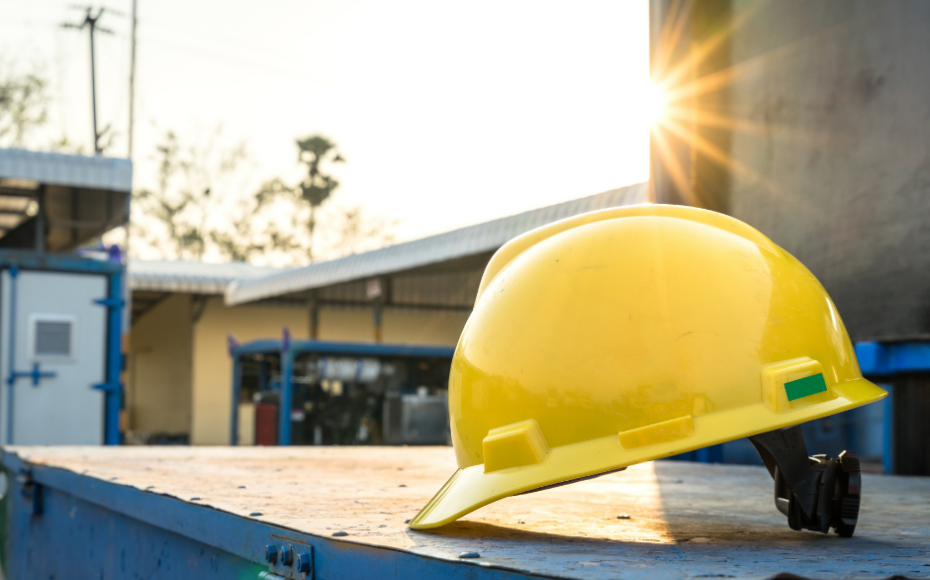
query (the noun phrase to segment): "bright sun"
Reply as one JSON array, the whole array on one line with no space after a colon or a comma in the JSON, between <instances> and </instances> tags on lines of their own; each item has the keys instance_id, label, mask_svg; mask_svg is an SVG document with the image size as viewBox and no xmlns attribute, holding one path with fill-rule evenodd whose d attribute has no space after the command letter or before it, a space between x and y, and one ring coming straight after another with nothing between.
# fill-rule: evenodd
<instances>
[{"instance_id":1,"label":"bright sun","mask_svg":"<svg viewBox=\"0 0 930 580\"><path fill-rule=\"evenodd\" d=\"M666 95L662 88L650 83L647 88L643 100L644 113L646 114L651 125L655 125L661 119L664 114L666 105Z\"/></svg>"}]
</instances>

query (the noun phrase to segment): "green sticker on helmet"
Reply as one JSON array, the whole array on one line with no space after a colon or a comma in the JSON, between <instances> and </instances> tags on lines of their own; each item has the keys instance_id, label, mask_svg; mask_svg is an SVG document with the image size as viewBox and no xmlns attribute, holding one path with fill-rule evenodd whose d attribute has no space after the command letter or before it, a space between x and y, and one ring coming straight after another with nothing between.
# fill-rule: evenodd
<instances>
[{"instance_id":1,"label":"green sticker on helmet","mask_svg":"<svg viewBox=\"0 0 930 580\"><path fill-rule=\"evenodd\" d=\"M785 389L788 401L792 401L812 395L828 391L822 373L819 373L814 375L788 382L784 384Z\"/></svg>"}]
</instances>

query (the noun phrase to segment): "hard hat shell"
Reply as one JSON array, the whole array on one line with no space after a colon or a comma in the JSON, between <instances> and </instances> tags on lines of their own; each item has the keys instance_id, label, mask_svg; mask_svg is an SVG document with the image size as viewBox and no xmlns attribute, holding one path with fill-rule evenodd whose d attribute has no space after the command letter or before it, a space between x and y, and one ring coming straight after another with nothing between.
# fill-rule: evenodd
<instances>
[{"instance_id":1,"label":"hard hat shell","mask_svg":"<svg viewBox=\"0 0 930 580\"><path fill-rule=\"evenodd\" d=\"M681 206L639 205L583 214L531 231L504 245L492 258L483 276L476 304L457 345L450 376L449 404L452 438L459 469L409 525L419 529L442 526L486 504L516 494L605 473L623 467L805 422L881 399L888 393L862 378L850 339L835 307L823 287L802 264L749 225L719 213Z\"/></svg>"}]
</instances>

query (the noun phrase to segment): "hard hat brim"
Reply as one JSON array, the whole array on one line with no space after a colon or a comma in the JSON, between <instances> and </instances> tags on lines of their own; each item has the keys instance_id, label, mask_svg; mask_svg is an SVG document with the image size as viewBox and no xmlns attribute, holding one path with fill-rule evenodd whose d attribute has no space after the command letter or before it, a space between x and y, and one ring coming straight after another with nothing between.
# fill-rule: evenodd
<instances>
[{"instance_id":1,"label":"hard hat brim","mask_svg":"<svg viewBox=\"0 0 930 580\"><path fill-rule=\"evenodd\" d=\"M639 463L667 457L721 443L798 424L858 407L885 398L887 392L865 379L859 378L832 387L838 397L829 401L776 413L761 402L750 406L715 412L693 418L695 432L685 439L628 449L622 446L618 434L578 443L552 448L546 458L538 464L485 473L483 463L458 470L410 523L412 529L428 529L444 526L477 509L501 499L540 488L608 472Z\"/></svg>"}]
</instances>

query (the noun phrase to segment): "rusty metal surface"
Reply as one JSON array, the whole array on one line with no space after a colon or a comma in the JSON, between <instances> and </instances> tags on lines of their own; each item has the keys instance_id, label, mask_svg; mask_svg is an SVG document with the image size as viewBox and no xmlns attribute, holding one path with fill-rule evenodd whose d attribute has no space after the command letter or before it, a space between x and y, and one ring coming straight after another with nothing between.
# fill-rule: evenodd
<instances>
[{"instance_id":1,"label":"rusty metal surface","mask_svg":"<svg viewBox=\"0 0 930 580\"><path fill-rule=\"evenodd\" d=\"M161 494L305 533L328 537L345 532L338 540L455 560L461 552L474 551L482 556L462 565L490 565L542 576L589 579L711 577L768 578L783 571L814 578L885 578L897 574L912 578L930 577L930 478L864 475L864 496L860 524L853 539L790 530L772 503L772 483L764 468L669 462L648 463L597 479L496 502L447 527L418 533L404 525L456 469L450 448L7 448L32 464L52 466L151 493Z\"/></svg>"}]
</instances>

